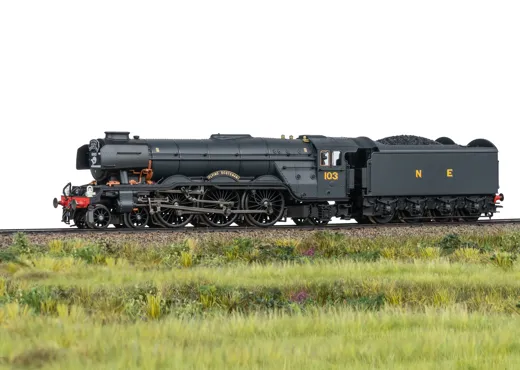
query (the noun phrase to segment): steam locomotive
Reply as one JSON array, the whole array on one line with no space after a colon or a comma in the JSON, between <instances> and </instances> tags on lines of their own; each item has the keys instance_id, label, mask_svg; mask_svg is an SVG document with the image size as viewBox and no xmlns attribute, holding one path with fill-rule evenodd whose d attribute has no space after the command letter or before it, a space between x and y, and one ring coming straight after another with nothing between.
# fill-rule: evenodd
<instances>
[{"instance_id":1,"label":"steam locomotive","mask_svg":"<svg viewBox=\"0 0 520 370\"><path fill-rule=\"evenodd\" d=\"M132 228L154 227L177 228L188 226L227 227L232 225L266 227L291 219L297 225L328 224L333 218L375 224L451 221L470 222L483 217L493 217L504 198L499 189L498 149L487 139L475 139L464 147L445 137L423 143L394 143L362 137L352 138L306 135L276 138L257 138L247 134L212 134L209 139L142 139L127 132L106 131L104 138L94 139L77 149L76 170L91 170L92 182L79 186L65 185L60 198L53 201L54 208L62 207L62 222L81 228L105 229L110 226Z\"/></svg>"}]
</instances>

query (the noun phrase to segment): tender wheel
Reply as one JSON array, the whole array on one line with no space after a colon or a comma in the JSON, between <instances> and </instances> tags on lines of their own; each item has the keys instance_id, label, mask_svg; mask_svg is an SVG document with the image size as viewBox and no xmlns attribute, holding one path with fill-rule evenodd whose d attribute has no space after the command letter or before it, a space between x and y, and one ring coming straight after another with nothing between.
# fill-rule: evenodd
<instances>
[{"instance_id":1,"label":"tender wheel","mask_svg":"<svg viewBox=\"0 0 520 370\"><path fill-rule=\"evenodd\" d=\"M211 188L204 193L203 199L207 200L225 202L233 202L231 209L240 209L240 195L235 191L223 190ZM203 222L214 227L224 227L230 225L237 220L239 214L233 213L227 215L216 213L206 213L202 215ZM204 204L204 208L213 209L223 209L219 204Z\"/></svg>"},{"instance_id":2,"label":"tender wheel","mask_svg":"<svg viewBox=\"0 0 520 370\"><path fill-rule=\"evenodd\" d=\"M477 212L470 212L469 210L465 209L461 209L458 211L461 218L462 222L476 222L480 218L481 214Z\"/></svg>"},{"instance_id":3,"label":"tender wheel","mask_svg":"<svg viewBox=\"0 0 520 370\"><path fill-rule=\"evenodd\" d=\"M415 224L413 223L418 223L422 221L423 214L418 212L411 213L411 212L404 210L398 212L398 218L401 222L406 223Z\"/></svg>"},{"instance_id":4,"label":"tender wheel","mask_svg":"<svg viewBox=\"0 0 520 370\"><path fill-rule=\"evenodd\" d=\"M145 228L148 223L150 219L150 215L148 209L144 207L140 207L129 212L124 214L124 224L129 228Z\"/></svg>"},{"instance_id":5,"label":"tender wheel","mask_svg":"<svg viewBox=\"0 0 520 370\"><path fill-rule=\"evenodd\" d=\"M87 211L86 218L86 225L90 228L96 229L100 229L107 228L111 223L111 214L109 209L105 205L98 204L94 208Z\"/></svg>"},{"instance_id":6,"label":"tender wheel","mask_svg":"<svg viewBox=\"0 0 520 370\"><path fill-rule=\"evenodd\" d=\"M268 213L258 213L246 214L245 219L250 225L264 227L273 225L281 219L285 208L285 200L283 195L280 191L274 190L260 189L262 190L250 190L244 193L242 201L242 208L246 210L264 210Z\"/></svg>"},{"instance_id":7,"label":"tender wheel","mask_svg":"<svg viewBox=\"0 0 520 370\"><path fill-rule=\"evenodd\" d=\"M179 211L175 209L171 208L162 208L161 211L156 213L156 219L164 226L170 228L176 228L183 227L189 223L190 223L194 216L194 214L183 213L187 211ZM189 200L182 194L168 194L167 196L169 205L188 206L193 206L193 202Z\"/></svg>"},{"instance_id":8,"label":"tender wheel","mask_svg":"<svg viewBox=\"0 0 520 370\"><path fill-rule=\"evenodd\" d=\"M385 224L389 223L393 221L395 217L395 212L391 212L393 213L387 215L381 216L383 215L377 216L367 216L368 219L371 223L376 224Z\"/></svg>"},{"instance_id":9,"label":"tender wheel","mask_svg":"<svg viewBox=\"0 0 520 370\"><path fill-rule=\"evenodd\" d=\"M454 222L458 221L458 211L456 210L452 213L447 214L435 209L436 210L432 210L429 214L433 215L433 217L436 222L444 222L442 223L450 222Z\"/></svg>"},{"instance_id":10,"label":"tender wheel","mask_svg":"<svg viewBox=\"0 0 520 370\"><path fill-rule=\"evenodd\" d=\"M75 213L73 219L75 226L80 229L84 229L87 228L86 219L86 210L82 209L78 209Z\"/></svg>"},{"instance_id":11,"label":"tender wheel","mask_svg":"<svg viewBox=\"0 0 520 370\"><path fill-rule=\"evenodd\" d=\"M439 218L438 220L437 215L435 211L435 210L430 209L425 211L425 217L427 217L427 221L435 223L435 222L439 222Z\"/></svg>"}]
</instances>

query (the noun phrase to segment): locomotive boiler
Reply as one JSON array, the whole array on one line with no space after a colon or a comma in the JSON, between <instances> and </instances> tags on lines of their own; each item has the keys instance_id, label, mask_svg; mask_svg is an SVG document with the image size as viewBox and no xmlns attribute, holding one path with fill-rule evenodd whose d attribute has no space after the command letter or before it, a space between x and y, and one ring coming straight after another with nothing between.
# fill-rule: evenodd
<instances>
[{"instance_id":1,"label":"locomotive boiler","mask_svg":"<svg viewBox=\"0 0 520 370\"><path fill-rule=\"evenodd\" d=\"M257 138L247 134L213 134L207 139L142 139L127 132L106 131L104 138L94 139L77 149L76 169L91 171L92 183L79 186L67 184L60 199L54 199L54 207L62 206L62 221L83 228L105 228L111 225L117 227L140 228L148 226L177 228L191 224L196 226L227 227L233 224L266 227L291 218L298 225L326 224L335 218L366 223L445 221L473 221L483 216L492 217L505 197L499 193L498 164L498 149L486 139L476 139L464 147L445 137L423 143L394 143L362 137L353 138L316 135L302 135L295 138Z\"/></svg>"}]
</instances>

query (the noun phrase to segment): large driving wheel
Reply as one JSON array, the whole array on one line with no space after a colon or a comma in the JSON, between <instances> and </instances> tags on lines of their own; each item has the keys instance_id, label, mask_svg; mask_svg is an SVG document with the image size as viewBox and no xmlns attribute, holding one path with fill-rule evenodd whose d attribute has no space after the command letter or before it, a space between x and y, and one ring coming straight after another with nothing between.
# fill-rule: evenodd
<instances>
[{"instance_id":1,"label":"large driving wheel","mask_svg":"<svg viewBox=\"0 0 520 370\"><path fill-rule=\"evenodd\" d=\"M94 208L87 211L86 218L86 225L90 228L96 229L100 229L107 228L111 223L111 214L109 209L105 205L98 204Z\"/></svg>"},{"instance_id":2,"label":"large driving wheel","mask_svg":"<svg viewBox=\"0 0 520 370\"><path fill-rule=\"evenodd\" d=\"M195 214L190 214L185 211L173 209L174 208L163 208L158 212L156 214L156 219L164 226L170 228L176 228L183 227L189 223L193 218ZM188 199L182 194L173 194L167 193L168 205L183 206L194 206L193 202Z\"/></svg>"},{"instance_id":3,"label":"large driving wheel","mask_svg":"<svg viewBox=\"0 0 520 370\"><path fill-rule=\"evenodd\" d=\"M261 189L259 190L250 190L244 193L242 201L242 207L244 210L259 211L267 211L264 213L256 213L246 214L245 218L248 223L254 226L264 227L274 225L282 217L285 207L285 200L281 191L268 189Z\"/></svg>"},{"instance_id":4,"label":"large driving wheel","mask_svg":"<svg viewBox=\"0 0 520 370\"><path fill-rule=\"evenodd\" d=\"M145 228L148 223L150 219L150 215L148 209L145 207L140 207L135 209L130 212L124 214L124 222L127 228Z\"/></svg>"},{"instance_id":5,"label":"large driving wheel","mask_svg":"<svg viewBox=\"0 0 520 370\"><path fill-rule=\"evenodd\" d=\"M204 193L203 200L217 201L222 202L234 202L230 209L240 209L240 197L237 191L229 190L225 190L213 188L210 188ZM222 214L220 213L213 213L209 212L202 215L203 221L209 225L215 227L223 227L231 225L238 217L237 213ZM209 203L204 203L204 208L222 210L223 208L219 204Z\"/></svg>"}]
</instances>

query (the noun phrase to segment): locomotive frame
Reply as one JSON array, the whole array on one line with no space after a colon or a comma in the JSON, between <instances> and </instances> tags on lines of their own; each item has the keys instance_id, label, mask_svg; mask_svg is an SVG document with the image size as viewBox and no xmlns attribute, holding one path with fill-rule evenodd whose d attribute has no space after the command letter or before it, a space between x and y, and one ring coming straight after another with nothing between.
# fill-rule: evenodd
<instances>
[{"instance_id":1,"label":"locomotive frame","mask_svg":"<svg viewBox=\"0 0 520 370\"><path fill-rule=\"evenodd\" d=\"M94 139L78 149L76 168L80 170L90 169L94 179L91 183L79 186L65 185L60 200L54 198L54 207L62 206L62 222L81 228L103 229L111 225L137 229L145 227L181 228L191 224L195 226L228 227L234 224L241 226L267 227L290 218L298 225L323 225L336 218L364 223L382 224L396 222L474 221L483 216L492 217L504 199L503 193L498 194L498 149L486 139L473 140L466 146L457 145L450 139L444 137L436 140L434 145L392 145L382 144L365 137L351 138L335 138L318 135L302 135L295 139L254 138L249 135L227 135L215 134L205 140L169 140L159 139L143 140L136 136L130 139L129 132L107 132L104 139Z\"/></svg>"}]
</instances>

